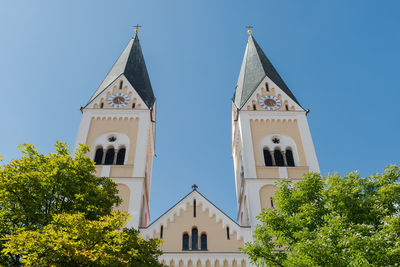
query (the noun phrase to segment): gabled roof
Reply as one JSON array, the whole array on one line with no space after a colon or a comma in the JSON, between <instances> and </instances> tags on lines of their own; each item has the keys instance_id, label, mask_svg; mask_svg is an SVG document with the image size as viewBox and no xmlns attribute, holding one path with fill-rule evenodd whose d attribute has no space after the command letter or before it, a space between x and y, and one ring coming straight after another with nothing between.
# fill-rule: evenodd
<instances>
[{"instance_id":1,"label":"gabled roof","mask_svg":"<svg viewBox=\"0 0 400 267\"><path fill-rule=\"evenodd\" d=\"M270 79L282 90L299 105L299 103L293 94L287 86L281 77L267 57L259 46L254 37L250 34L246 48L238 80L233 99L236 106L241 109L266 76Z\"/></svg>"},{"instance_id":2,"label":"gabled roof","mask_svg":"<svg viewBox=\"0 0 400 267\"><path fill-rule=\"evenodd\" d=\"M89 102L91 101L104 91L108 86L116 80L119 76L123 74L127 79L136 91L149 109L153 106L155 99L151 84L142 52L141 46L139 40L137 32L134 37L130 40L128 44L103 81L91 98Z\"/></svg>"},{"instance_id":3,"label":"gabled roof","mask_svg":"<svg viewBox=\"0 0 400 267\"><path fill-rule=\"evenodd\" d=\"M247 242L247 238L251 237L250 231L250 227L246 226L241 226L234 220L227 215L210 201L200 193L196 190L193 190L179 201L173 206L158 218L146 227L140 227L141 235L146 236L150 234L154 231L159 232L160 225L164 225L166 226L168 222L173 222L175 216L179 216L183 210L187 210L187 204L192 205L194 199L196 199L197 205L203 205L203 210L208 209L209 215L216 215L216 221L222 221L223 227L228 225L232 231L237 233L239 237L245 237L245 241Z\"/></svg>"}]
</instances>

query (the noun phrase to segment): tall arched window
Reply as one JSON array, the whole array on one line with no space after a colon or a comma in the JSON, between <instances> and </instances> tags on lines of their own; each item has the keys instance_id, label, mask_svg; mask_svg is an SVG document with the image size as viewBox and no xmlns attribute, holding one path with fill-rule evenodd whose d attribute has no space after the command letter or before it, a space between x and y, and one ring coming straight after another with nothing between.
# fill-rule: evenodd
<instances>
[{"instance_id":1,"label":"tall arched window","mask_svg":"<svg viewBox=\"0 0 400 267\"><path fill-rule=\"evenodd\" d=\"M102 163L103 154L103 150L102 148L98 148L96 151L95 155L95 159L94 160L96 164L97 165L101 165Z\"/></svg>"},{"instance_id":2,"label":"tall arched window","mask_svg":"<svg viewBox=\"0 0 400 267\"><path fill-rule=\"evenodd\" d=\"M207 236L204 232L202 235L201 233L201 250L207 250Z\"/></svg>"},{"instance_id":3,"label":"tall arched window","mask_svg":"<svg viewBox=\"0 0 400 267\"><path fill-rule=\"evenodd\" d=\"M266 166L273 166L272 158L270 152L268 148L264 148L263 152L264 158L265 167Z\"/></svg>"},{"instance_id":4,"label":"tall arched window","mask_svg":"<svg viewBox=\"0 0 400 267\"><path fill-rule=\"evenodd\" d=\"M227 229L227 239L230 240L230 232L229 227L225 228Z\"/></svg>"},{"instance_id":5,"label":"tall arched window","mask_svg":"<svg viewBox=\"0 0 400 267\"><path fill-rule=\"evenodd\" d=\"M121 80L119 85L119 89L122 89L123 85L123 81Z\"/></svg>"},{"instance_id":6,"label":"tall arched window","mask_svg":"<svg viewBox=\"0 0 400 267\"><path fill-rule=\"evenodd\" d=\"M284 161L283 156L280 150L279 149L275 149L274 154L274 155L276 166L284 166Z\"/></svg>"},{"instance_id":7,"label":"tall arched window","mask_svg":"<svg viewBox=\"0 0 400 267\"><path fill-rule=\"evenodd\" d=\"M196 209L197 209L196 205L196 201L194 198L193 203L193 217L196 217Z\"/></svg>"},{"instance_id":8,"label":"tall arched window","mask_svg":"<svg viewBox=\"0 0 400 267\"><path fill-rule=\"evenodd\" d=\"M182 250L189 250L189 235L186 233L183 234L182 243Z\"/></svg>"},{"instance_id":9,"label":"tall arched window","mask_svg":"<svg viewBox=\"0 0 400 267\"><path fill-rule=\"evenodd\" d=\"M114 148L109 148L106 153L105 161L104 164L107 165L112 165L114 160L115 153Z\"/></svg>"},{"instance_id":10,"label":"tall arched window","mask_svg":"<svg viewBox=\"0 0 400 267\"><path fill-rule=\"evenodd\" d=\"M120 148L117 154L117 158L116 163L118 165L123 165L124 163L126 150L125 148L121 148L121 150Z\"/></svg>"},{"instance_id":11,"label":"tall arched window","mask_svg":"<svg viewBox=\"0 0 400 267\"><path fill-rule=\"evenodd\" d=\"M193 228L192 231L192 250L197 250L198 248L198 232L197 228Z\"/></svg>"},{"instance_id":12,"label":"tall arched window","mask_svg":"<svg viewBox=\"0 0 400 267\"><path fill-rule=\"evenodd\" d=\"M286 154L286 161L288 166L295 166L293 155L292 151L290 149L286 149L285 156Z\"/></svg>"}]
</instances>

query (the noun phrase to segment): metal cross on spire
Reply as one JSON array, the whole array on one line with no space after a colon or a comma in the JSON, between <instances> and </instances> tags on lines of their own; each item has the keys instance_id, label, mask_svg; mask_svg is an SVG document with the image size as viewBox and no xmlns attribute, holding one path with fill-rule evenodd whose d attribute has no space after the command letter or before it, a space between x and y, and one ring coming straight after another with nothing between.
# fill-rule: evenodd
<instances>
[{"instance_id":1,"label":"metal cross on spire","mask_svg":"<svg viewBox=\"0 0 400 267\"><path fill-rule=\"evenodd\" d=\"M137 34L140 30L139 28L143 27L142 26L138 24L134 26L132 26L136 29L134 30Z\"/></svg>"},{"instance_id":2,"label":"metal cross on spire","mask_svg":"<svg viewBox=\"0 0 400 267\"><path fill-rule=\"evenodd\" d=\"M192 187L192 189L197 191L198 186L195 184L193 184Z\"/></svg>"},{"instance_id":3,"label":"metal cross on spire","mask_svg":"<svg viewBox=\"0 0 400 267\"><path fill-rule=\"evenodd\" d=\"M247 25L245 28L249 29L246 31L250 34L252 34L253 30L251 29L255 28L251 25Z\"/></svg>"}]
</instances>

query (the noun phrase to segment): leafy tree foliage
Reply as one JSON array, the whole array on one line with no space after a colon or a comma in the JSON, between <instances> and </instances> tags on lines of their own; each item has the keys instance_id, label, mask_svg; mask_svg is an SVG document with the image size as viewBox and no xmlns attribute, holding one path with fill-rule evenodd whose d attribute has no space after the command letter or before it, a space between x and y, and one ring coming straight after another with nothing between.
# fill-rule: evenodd
<instances>
[{"instance_id":1,"label":"leafy tree foliage","mask_svg":"<svg viewBox=\"0 0 400 267\"><path fill-rule=\"evenodd\" d=\"M10 237L5 245L4 253L17 254L21 255L21 262L26 265L31 266L148 266L161 266L156 259L162 253L158 248L160 241L154 239L147 242L138 236L138 231L134 229L126 229L121 230L127 219L126 213L118 212L102 217L98 220L91 221L86 219L83 213L73 214L59 214L53 216L53 221L40 230L34 231L22 231L15 234Z\"/></svg>"},{"instance_id":2,"label":"leafy tree foliage","mask_svg":"<svg viewBox=\"0 0 400 267\"><path fill-rule=\"evenodd\" d=\"M96 219L110 213L114 204L119 204L120 200L117 196L116 184L108 178L93 175L95 170L93 161L85 156L90 148L82 145L78 148L74 158L68 151L66 144L59 142L55 145L56 152L45 155L39 154L36 148L32 145L28 144L21 147L22 153L22 158L13 160L8 164L0 167L0 215L7 222L9 227L24 227L30 229L40 228L50 222L54 214L81 212L89 219Z\"/></svg>"},{"instance_id":3,"label":"leafy tree foliage","mask_svg":"<svg viewBox=\"0 0 400 267\"><path fill-rule=\"evenodd\" d=\"M23 262L29 265L35 262L44 262L38 265L54 265L64 266L63 262L78 263L84 266L87 262L91 261L91 265L118 265L126 262L133 263L143 262L144 266L158 266L153 264L160 253L158 249L158 241L152 240L147 242L140 238L136 230L126 229L118 231L125 223L127 219L126 215L120 214L111 214L112 208L122 202L117 195L117 186L111 179L104 177L96 177L94 162L85 156L89 151L88 147L84 145L79 146L74 156L69 154L66 143L57 142L55 146L56 153L45 155L39 154L37 150L33 145L27 144L20 147L22 157L0 167L0 265L18 265ZM120 251L117 258L115 251Z\"/></svg>"},{"instance_id":4,"label":"leafy tree foliage","mask_svg":"<svg viewBox=\"0 0 400 267\"><path fill-rule=\"evenodd\" d=\"M279 190L275 193L274 208L264 210L258 217L262 224L256 229L253 243L246 244L244 250L249 256L252 262L260 266L397 266L400 262L400 168L396 166L388 166L383 174L377 174L363 179L356 171L341 177L337 174L327 176L323 178L317 173L307 173L302 180L294 184L291 180L284 180L278 184Z\"/></svg>"}]
</instances>

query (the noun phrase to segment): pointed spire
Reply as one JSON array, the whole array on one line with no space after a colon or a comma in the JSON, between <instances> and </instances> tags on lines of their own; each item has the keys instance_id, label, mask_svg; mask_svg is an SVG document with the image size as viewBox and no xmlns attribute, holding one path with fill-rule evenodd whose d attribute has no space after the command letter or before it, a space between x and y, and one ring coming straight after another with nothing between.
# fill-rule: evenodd
<instances>
[{"instance_id":1,"label":"pointed spire","mask_svg":"<svg viewBox=\"0 0 400 267\"><path fill-rule=\"evenodd\" d=\"M281 89L298 104L301 105L299 103L278 73L272 64L266 56L255 40L250 31L249 33L249 37L237 84L233 100L236 106L241 109L265 77L267 76Z\"/></svg>"},{"instance_id":2,"label":"pointed spire","mask_svg":"<svg viewBox=\"0 0 400 267\"><path fill-rule=\"evenodd\" d=\"M153 106L155 99L154 95L148 74L141 47L138 36L138 31L135 30L135 35L129 42L124 50L107 75L99 87L90 100L91 101L95 98L101 93L122 74L126 77L136 91L148 107L149 109Z\"/></svg>"}]
</instances>

